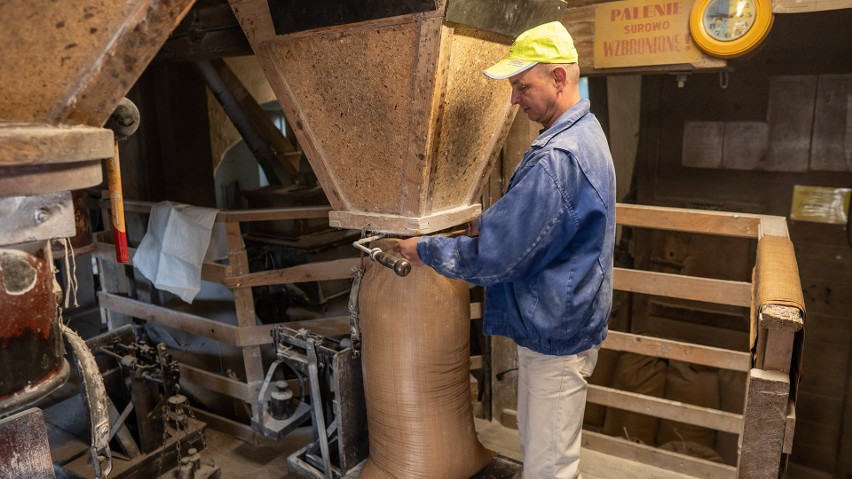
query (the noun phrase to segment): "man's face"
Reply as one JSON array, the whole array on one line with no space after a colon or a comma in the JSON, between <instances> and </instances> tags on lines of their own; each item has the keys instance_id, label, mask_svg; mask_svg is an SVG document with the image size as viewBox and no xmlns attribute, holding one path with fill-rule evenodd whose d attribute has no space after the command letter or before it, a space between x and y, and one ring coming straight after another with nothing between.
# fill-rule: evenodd
<instances>
[{"instance_id":1,"label":"man's face","mask_svg":"<svg viewBox=\"0 0 852 479\"><path fill-rule=\"evenodd\" d=\"M542 124L546 129L558 118L557 109L558 94L556 81L548 65L539 64L529 70L509 78L512 89L511 103L519 105L532 121Z\"/></svg>"}]
</instances>

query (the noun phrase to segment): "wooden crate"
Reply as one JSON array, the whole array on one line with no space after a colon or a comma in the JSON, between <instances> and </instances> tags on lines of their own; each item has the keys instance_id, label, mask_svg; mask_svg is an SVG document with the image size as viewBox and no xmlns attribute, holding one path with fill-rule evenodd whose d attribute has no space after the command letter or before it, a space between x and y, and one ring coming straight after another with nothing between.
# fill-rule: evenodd
<instances>
[{"instance_id":1,"label":"wooden crate","mask_svg":"<svg viewBox=\"0 0 852 479\"><path fill-rule=\"evenodd\" d=\"M587 402L738 435L741 447L736 467L678 454L591 431L584 431L583 448L634 460L696 477L719 478L778 478L791 451L795 422L795 387L799 378L798 360L803 334L803 302L795 258L784 217L619 204L617 208L617 223L622 226L755 239L758 246L758 259L751 282L724 280L622 268L614 269L614 288L620 291L749 308L751 312L751 349L738 351L615 331L610 331L603 348L747 373L746 398L743 415L594 384L589 385ZM494 421L512 423L514 411L504 409L500 419L495 412ZM480 309L473 308L474 319L481 317ZM495 387L514 387L505 383L495 382Z\"/></svg>"}]
</instances>

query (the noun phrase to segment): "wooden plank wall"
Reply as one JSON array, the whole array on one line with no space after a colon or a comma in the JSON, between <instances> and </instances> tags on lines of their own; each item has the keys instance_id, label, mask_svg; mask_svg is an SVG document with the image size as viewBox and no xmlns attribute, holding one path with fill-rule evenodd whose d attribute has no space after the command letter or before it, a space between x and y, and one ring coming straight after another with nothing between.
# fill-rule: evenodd
<instances>
[{"instance_id":1,"label":"wooden plank wall","mask_svg":"<svg viewBox=\"0 0 852 479\"><path fill-rule=\"evenodd\" d=\"M147 68L128 95L140 110L140 124L138 130L126 140L119 143L124 199L156 202L168 200L209 207L215 207L215 197L209 124L207 110L207 95L203 81L192 64L187 62L178 63L156 62Z\"/></svg>"},{"instance_id":2,"label":"wooden plank wall","mask_svg":"<svg viewBox=\"0 0 852 479\"><path fill-rule=\"evenodd\" d=\"M643 76L640 142L637 165L637 191L639 204L716 209L789 216L794 185L851 187L852 173L847 165L815 160L815 152L837 142L821 140L814 125L830 123L820 107L819 85L849 77L852 68L852 40L847 31L852 22L852 9L802 15L778 15L769 38L760 50L746 58L731 60L727 80L717 73L690 75L682 89L671 75ZM796 404L797 421L791 462L797 464L798 477L849 477L852 472L852 327L852 255L844 226L789 221L790 235L794 242L808 311L804 351L804 372ZM744 252L754 248L668 234L659 235L638 231L634 245L637 268L681 267L690 258L703 258L711 251L718 261L688 265L693 274L743 280L755 259ZM768 122L770 143L756 158L731 157L735 161L702 168L684 166L683 139L686 122ZM647 299L635 301L634 329L654 326L654 316L667 311ZM735 343L741 331L715 316L715 330L730 330ZM787 131L782 137L772 135L773 126ZM677 325L677 318L669 318L665 326ZM731 165L759 169L732 169ZM792 134L798 141L789 143Z\"/></svg>"}]
</instances>

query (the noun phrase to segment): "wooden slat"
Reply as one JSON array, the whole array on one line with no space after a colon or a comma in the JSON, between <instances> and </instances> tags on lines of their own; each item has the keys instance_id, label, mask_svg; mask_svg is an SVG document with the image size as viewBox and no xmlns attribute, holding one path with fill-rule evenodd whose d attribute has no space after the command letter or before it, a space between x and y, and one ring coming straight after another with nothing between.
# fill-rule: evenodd
<instances>
[{"instance_id":1,"label":"wooden slat","mask_svg":"<svg viewBox=\"0 0 852 479\"><path fill-rule=\"evenodd\" d=\"M349 316L335 316L337 317L320 318L314 319L273 324L241 327L236 333L236 345L241 346L263 345L272 343L271 331L275 326L282 325L295 330L305 329L315 334L326 337L330 337L346 335L349 333Z\"/></svg>"},{"instance_id":2,"label":"wooden slat","mask_svg":"<svg viewBox=\"0 0 852 479\"><path fill-rule=\"evenodd\" d=\"M684 299L720 304L747 307L751 306L751 283L738 281L722 280L674 274L626 269L622 268L614 268L613 279L613 287L617 290L653 295Z\"/></svg>"},{"instance_id":3,"label":"wooden slat","mask_svg":"<svg viewBox=\"0 0 852 479\"><path fill-rule=\"evenodd\" d=\"M613 350L630 352L645 355L678 360L696 364L737 371L748 372L751 368L751 358L750 353L698 345L676 341L642 336L610 330L602 347Z\"/></svg>"},{"instance_id":4,"label":"wooden slat","mask_svg":"<svg viewBox=\"0 0 852 479\"><path fill-rule=\"evenodd\" d=\"M253 402L257 400L259 390L261 386L261 382L257 382L250 384L236 380L208 371L200 369L184 364L180 364L181 381L186 381L202 388L222 394L248 402Z\"/></svg>"},{"instance_id":5,"label":"wooden slat","mask_svg":"<svg viewBox=\"0 0 852 479\"><path fill-rule=\"evenodd\" d=\"M236 221L240 222L265 221L322 218L328 218L328 212L332 210L330 206L309 206L307 207L256 209L235 210L221 211L216 218L216 222L223 222Z\"/></svg>"},{"instance_id":6,"label":"wooden slat","mask_svg":"<svg viewBox=\"0 0 852 479\"><path fill-rule=\"evenodd\" d=\"M601 452L609 456L615 456L634 461L640 464L651 464L662 469L687 473L690 477L710 479L733 479L736 475L736 467L681 454L626 440L622 438L609 436L591 431L586 430L582 431L582 448Z\"/></svg>"},{"instance_id":7,"label":"wooden slat","mask_svg":"<svg viewBox=\"0 0 852 479\"><path fill-rule=\"evenodd\" d=\"M742 429L742 416L737 414L704 407L696 406L666 399L658 398L596 385L590 384L587 395L587 401L595 404L599 404L651 416L704 427L720 431L735 433L739 434Z\"/></svg>"},{"instance_id":8,"label":"wooden slat","mask_svg":"<svg viewBox=\"0 0 852 479\"><path fill-rule=\"evenodd\" d=\"M617 204L616 215L616 220L619 225L665 230L708 234L748 238L757 238L760 230L760 222L762 217L758 215L700 210L625 204Z\"/></svg>"},{"instance_id":9,"label":"wooden slat","mask_svg":"<svg viewBox=\"0 0 852 479\"><path fill-rule=\"evenodd\" d=\"M351 278L355 274L353 269L360 266L360 258L345 258L331 261L309 263L287 268L246 274L225 278L223 283L230 288L247 288L257 286L343 279Z\"/></svg>"},{"instance_id":10,"label":"wooden slat","mask_svg":"<svg viewBox=\"0 0 852 479\"><path fill-rule=\"evenodd\" d=\"M170 327L215 340L227 344L234 345L237 336L236 327L191 314L180 312L160 306L140 302L133 299L102 292L98 296L101 308L112 311L116 311L124 314Z\"/></svg>"},{"instance_id":11,"label":"wooden slat","mask_svg":"<svg viewBox=\"0 0 852 479\"><path fill-rule=\"evenodd\" d=\"M737 475L734 467L625 440L621 438L609 436L583 429L580 468L583 477L593 479L619 479L623 478L638 479L732 479ZM518 430L502 425L498 422L475 418L474 422L478 437L485 447L495 451L500 455L520 462L522 458L520 452Z\"/></svg>"},{"instance_id":12,"label":"wooden slat","mask_svg":"<svg viewBox=\"0 0 852 479\"><path fill-rule=\"evenodd\" d=\"M234 326L199 316L137 301L133 299L102 292L98 294L101 309L123 313L141 319L150 321L238 347L250 347L271 344L272 340L270 332L276 325L281 324L296 330L305 329L324 336L338 336L347 334L349 330L349 316L341 316L266 325Z\"/></svg>"},{"instance_id":13,"label":"wooden slat","mask_svg":"<svg viewBox=\"0 0 852 479\"><path fill-rule=\"evenodd\" d=\"M305 207L269 208L255 209L231 210L223 210L218 213L216 217L216 222L235 222L269 221L298 219L327 218L328 212L332 210L330 206L307 206ZM124 201L125 213L149 214L152 208L155 203L151 202L137 201ZM104 206L108 208L108 202L104 202Z\"/></svg>"},{"instance_id":14,"label":"wooden slat","mask_svg":"<svg viewBox=\"0 0 852 479\"><path fill-rule=\"evenodd\" d=\"M227 266L221 264L209 262L202 263L201 278L203 280L219 283L223 283L227 270ZM93 256L100 259L115 262L115 257L114 244L102 242L97 242L92 253ZM135 254L136 249L128 247L128 253L131 260Z\"/></svg>"},{"instance_id":15,"label":"wooden slat","mask_svg":"<svg viewBox=\"0 0 852 479\"><path fill-rule=\"evenodd\" d=\"M329 214L329 220L330 226L340 228L360 229L369 225L369 231L388 232L395 234L412 235L426 234L464 224L481 215L481 204L474 204L438 211L425 216L417 217L411 217L359 211L334 211Z\"/></svg>"}]
</instances>

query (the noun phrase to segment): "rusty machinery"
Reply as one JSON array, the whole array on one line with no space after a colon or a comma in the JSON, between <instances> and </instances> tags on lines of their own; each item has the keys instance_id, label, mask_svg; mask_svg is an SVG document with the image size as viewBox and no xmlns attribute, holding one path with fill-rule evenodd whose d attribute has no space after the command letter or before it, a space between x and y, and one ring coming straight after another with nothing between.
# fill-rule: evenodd
<instances>
[{"instance_id":1,"label":"rusty machinery","mask_svg":"<svg viewBox=\"0 0 852 479\"><path fill-rule=\"evenodd\" d=\"M94 368L101 371L109 396L111 423L109 438L118 447L113 456L113 478L152 477L165 477L179 479L214 479L220 477L221 471L208 454L201 455L207 449L204 435L205 423L197 420L180 386L180 367L163 343L149 344L140 331L128 325L90 339L86 343L99 363ZM67 413L74 410L74 397L44 409L52 440L58 442L80 430L79 420ZM60 479L75 479L88 477L85 461L74 452L74 440L63 445L55 444L54 464Z\"/></svg>"}]
</instances>

